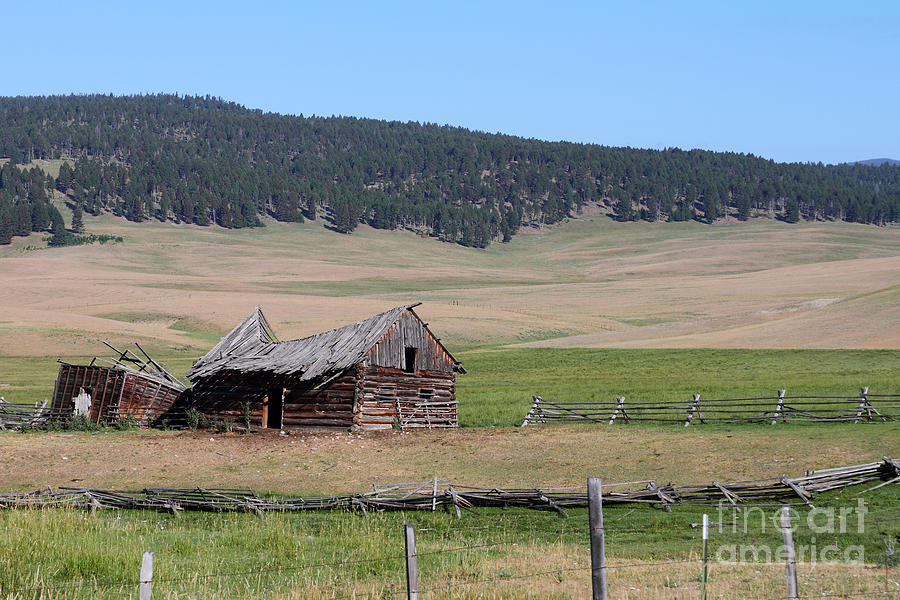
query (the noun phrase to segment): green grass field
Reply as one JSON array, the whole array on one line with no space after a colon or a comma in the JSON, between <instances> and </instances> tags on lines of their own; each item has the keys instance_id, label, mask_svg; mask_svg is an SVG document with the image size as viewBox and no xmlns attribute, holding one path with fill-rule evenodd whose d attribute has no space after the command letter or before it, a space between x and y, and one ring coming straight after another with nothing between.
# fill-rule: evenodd
<instances>
[{"instance_id":1,"label":"green grass field","mask_svg":"<svg viewBox=\"0 0 900 600\"><path fill-rule=\"evenodd\" d=\"M155 551L154 597L169 598L329 598L358 597L394 598L404 590L402 527L407 521L417 524L421 589L430 590L426 598L562 598L583 597L586 592L589 542L586 509L572 510L566 519L549 512L490 509L458 519L446 513L376 514L318 513L256 516L244 514L184 514L180 520L169 514L117 511L84 512L61 509L0 511L0 598L117 598L134 593L142 550ZM613 598L636 597L696 597L700 571L701 532L695 525L706 511L714 524L711 530L711 597L748 598L777 594L783 585L777 569L765 571L766 554L781 546L781 533L772 523L775 508L738 514L713 508L685 507L669 512L652 508L609 505L605 509L610 587ZM818 593L878 591L897 582L897 566L886 553L890 538L900 535L896 491L882 489L867 497L864 515L856 511L855 489L818 497L816 513L800 507L795 514L795 543L805 555L800 557L806 598ZM624 595L622 590L643 588L654 581L671 596ZM834 557L845 564L823 569L815 562ZM854 561L886 568L847 570ZM56 586L61 588L41 594L27 590ZM742 591L736 594L729 588L742 582ZM837 516L832 528L828 518Z\"/></svg>"},{"instance_id":2,"label":"green grass field","mask_svg":"<svg viewBox=\"0 0 900 600\"><path fill-rule=\"evenodd\" d=\"M708 399L777 395L778 388L786 388L790 395L857 395L861 386L869 386L871 393L900 393L900 350L739 350L717 349L633 350L613 349L523 349L461 353L460 358L469 373L459 377L460 421L462 426L518 426L530 407L532 394L559 401L612 400L619 395L635 400L688 401L695 392Z\"/></svg>"}]
</instances>

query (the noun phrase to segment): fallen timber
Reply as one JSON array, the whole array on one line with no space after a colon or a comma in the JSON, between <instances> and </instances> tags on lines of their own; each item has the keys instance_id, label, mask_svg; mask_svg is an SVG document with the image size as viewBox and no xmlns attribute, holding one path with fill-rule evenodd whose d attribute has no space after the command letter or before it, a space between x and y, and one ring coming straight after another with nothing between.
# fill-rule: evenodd
<instances>
[{"instance_id":1,"label":"fallen timber","mask_svg":"<svg viewBox=\"0 0 900 600\"><path fill-rule=\"evenodd\" d=\"M37 402L33 405L29 404L16 404L7 402L2 398L0 398L0 430L28 428L29 427L38 427L44 424L54 416L53 412L47 408L48 400L45 400L41 403Z\"/></svg>"},{"instance_id":2,"label":"fallen timber","mask_svg":"<svg viewBox=\"0 0 900 600\"><path fill-rule=\"evenodd\" d=\"M252 512L258 515L268 512L300 512L312 510L379 511L454 510L459 517L462 511L485 507L516 507L556 512L565 517L567 508L581 508L589 505L585 487L519 489L474 487L454 484L435 478L427 481L387 485L374 485L369 493L308 497L285 497L263 496L251 489L148 488L138 491L129 491L63 487L23 493L0 494L0 508L39 508L58 507L79 508L94 511L101 509L139 509L169 512L177 516L182 511L233 512ZM651 480L603 484L604 503L645 504L669 509L679 505L730 505L734 508L794 504L810 504L814 495L827 491L872 482L878 482L860 493L888 485L900 485L900 461L885 456L881 461L806 472L805 476L790 478L784 476L760 480L723 483L677 485L673 484L658 485Z\"/></svg>"},{"instance_id":3,"label":"fallen timber","mask_svg":"<svg viewBox=\"0 0 900 600\"><path fill-rule=\"evenodd\" d=\"M694 424L759 422L772 425L790 422L829 422L882 423L900 420L900 394L871 394L868 387L862 387L858 396L786 396L786 389L779 389L777 396L740 398L704 399L695 392L690 400L678 401L627 400L624 396L619 396L613 401L551 401L534 394L532 405L521 426L559 422L592 422L609 424L639 422L668 423L682 423L686 427Z\"/></svg>"}]
</instances>

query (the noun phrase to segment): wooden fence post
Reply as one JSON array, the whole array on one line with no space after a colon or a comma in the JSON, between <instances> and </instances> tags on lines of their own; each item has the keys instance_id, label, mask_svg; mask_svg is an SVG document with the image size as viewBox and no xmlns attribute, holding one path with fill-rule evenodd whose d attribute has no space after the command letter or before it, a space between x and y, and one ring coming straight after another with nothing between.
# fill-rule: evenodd
<instances>
[{"instance_id":1,"label":"wooden fence post","mask_svg":"<svg viewBox=\"0 0 900 600\"><path fill-rule=\"evenodd\" d=\"M533 401L532 406L525 418L521 426L524 427L530 424L533 417L535 417L536 413L539 409L539 404L542 399L541 396L533 395Z\"/></svg>"},{"instance_id":2,"label":"wooden fence post","mask_svg":"<svg viewBox=\"0 0 900 600\"><path fill-rule=\"evenodd\" d=\"M871 411L867 409L869 409L870 405L867 397L868 393L868 386L863 386L860 391L860 401L856 417L854 424L857 424L861 419L863 412L867 411L867 415L870 420L871 418Z\"/></svg>"},{"instance_id":3,"label":"wooden fence post","mask_svg":"<svg viewBox=\"0 0 900 600\"><path fill-rule=\"evenodd\" d=\"M615 420L620 412L621 411L623 415L627 417L624 412L625 396L616 396L617 405L613 414L609 420L608 425L612 425Z\"/></svg>"},{"instance_id":4,"label":"wooden fence post","mask_svg":"<svg viewBox=\"0 0 900 600\"><path fill-rule=\"evenodd\" d=\"M778 401L773 418L770 425L775 425L778 419L782 415L784 404L784 398L786 393L786 389L778 389Z\"/></svg>"},{"instance_id":5,"label":"wooden fence post","mask_svg":"<svg viewBox=\"0 0 900 600\"><path fill-rule=\"evenodd\" d=\"M588 483L589 519L591 554L592 580L592 600L606 600L607 596L606 567L605 558L605 536L603 524L602 501L602 483L600 478L590 477Z\"/></svg>"},{"instance_id":6,"label":"wooden fence post","mask_svg":"<svg viewBox=\"0 0 900 600\"><path fill-rule=\"evenodd\" d=\"M698 411L699 405L700 394L693 393L692 396L693 396L692 401L688 408L688 412L684 426L687 427L690 425L696 411Z\"/></svg>"},{"instance_id":7,"label":"wooden fence post","mask_svg":"<svg viewBox=\"0 0 900 600\"><path fill-rule=\"evenodd\" d=\"M793 540L790 507L784 505L781 510L780 523L783 535L783 542L785 550L785 575L787 594L787 598L794 600L799 599L796 566L796 558Z\"/></svg>"},{"instance_id":8,"label":"wooden fence post","mask_svg":"<svg viewBox=\"0 0 900 600\"><path fill-rule=\"evenodd\" d=\"M150 551L144 551L142 559L142 563L140 571L139 592L139 600L150 600L151 596L152 578L153 573L154 553Z\"/></svg>"},{"instance_id":9,"label":"wooden fence post","mask_svg":"<svg viewBox=\"0 0 900 600\"><path fill-rule=\"evenodd\" d=\"M701 600L707 600L708 559L708 538L709 534L708 529L709 521L708 514L703 514L703 518L702 522L703 526L702 533L702 564L701 587Z\"/></svg>"},{"instance_id":10,"label":"wooden fence post","mask_svg":"<svg viewBox=\"0 0 900 600\"><path fill-rule=\"evenodd\" d=\"M419 596L418 590L417 573L417 560L415 534L415 524L404 524L405 538L406 562L407 594L408 600L418 600Z\"/></svg>"}]
</instances>

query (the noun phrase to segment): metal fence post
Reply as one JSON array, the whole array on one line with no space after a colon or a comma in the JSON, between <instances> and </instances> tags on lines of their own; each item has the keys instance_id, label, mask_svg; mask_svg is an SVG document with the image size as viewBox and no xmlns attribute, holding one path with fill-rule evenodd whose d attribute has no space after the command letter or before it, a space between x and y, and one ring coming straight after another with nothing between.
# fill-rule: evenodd
<instances>
[{"instance_id":1,"label":"metal fence post","mask_svg":"<svg viewBox=\"0 0 900 600\"><path fill-rule=\"evenodd\" d=\"M602 503L602 483L600 478L588 478L589 523L590 533L592 580L592 600L606 600L607 596L606 568L605 555L605 536L603 524Z\"/></svg>"},{"instance_id":2,"label":"metal fence post","mask_svg":"<svg viewBox=\"0 0 900 600\"><path fill-rule=\"evenodd\" d=\"M702 523L703 527L702 532L702 565L701 588L701 600L707 600L708 561L708 555L709 519L708 514L703 514L703 518Z\"/></svg>"},{"instance_id":3,"label":"metal fence post","mask_svg":"<svg viewBox=\"0 0 900 600\"><path fill-rule=\"evenodd\" d=\"M404 524L405 538L406 562L407 592L407 596L408 600L418 600L419 596L417 578L417 560L415 534L415 524Z\"/></svg>"},{"instance_id":4,"label":"metal fence post","mask_svg":"<svg viewBox=\"0 0 900 600\"><path fill-rule=\"evenodd\" d=\"M154 557L154 553L150 551L143 552L142 563L140 571L139 592L139 600L150 600L152 583Z\"/></svg>"}]
</instances>

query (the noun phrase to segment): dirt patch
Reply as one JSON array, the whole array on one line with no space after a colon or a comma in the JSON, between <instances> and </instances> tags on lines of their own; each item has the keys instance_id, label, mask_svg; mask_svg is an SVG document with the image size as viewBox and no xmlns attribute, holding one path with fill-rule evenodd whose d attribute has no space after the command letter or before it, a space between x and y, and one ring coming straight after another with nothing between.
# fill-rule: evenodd
<instances>
[{"instance_id":1,"label":"dirt patch","mask_svg":"<svg viewBox=\"0 0 900 600\"><path fill-rule=\"evenodd\" d=\"M216 435L200 432L116 432L93 434L0 434L0 453L5 457L0 467L1 491L23 491L48 486L75 486L138 489L148 486L252 487L261 490L308 494L364 491L374 482L421 481L436 476L465 484L520 487L544 485L578 485L596 474L612 482L651 479L684 483L741 480L802 473L807 469L854 464L900 454L900 425L889 424L869 427L834 426L826 429L814 426L704 429L574 426L373 432L358 434L327 432L235 434Z\"/></svg>"}]
</instances>

